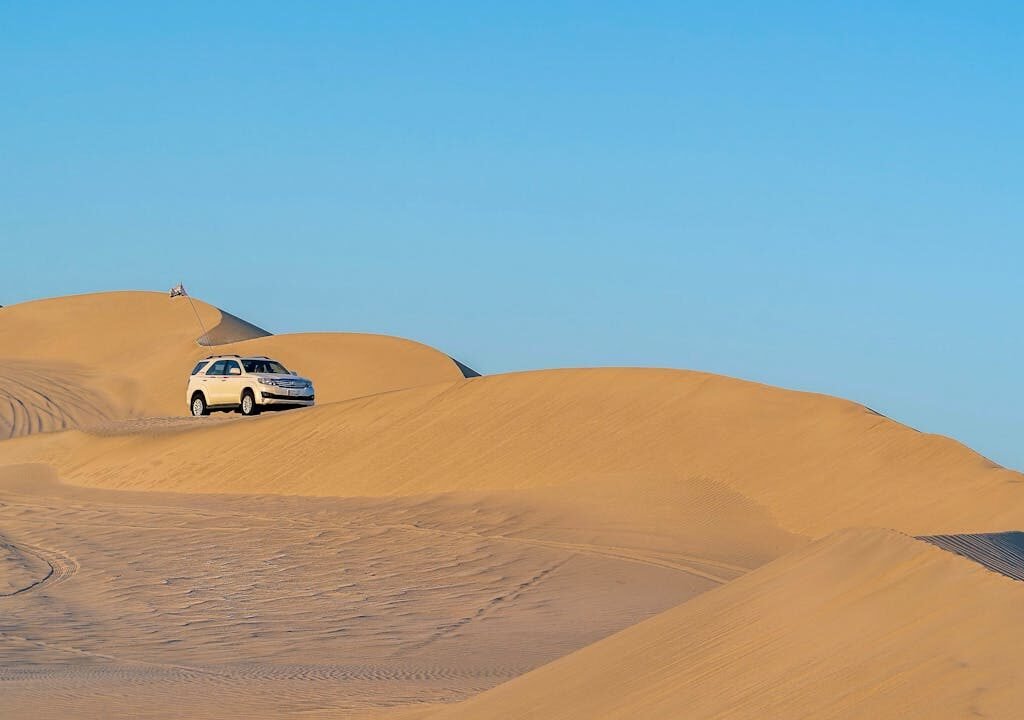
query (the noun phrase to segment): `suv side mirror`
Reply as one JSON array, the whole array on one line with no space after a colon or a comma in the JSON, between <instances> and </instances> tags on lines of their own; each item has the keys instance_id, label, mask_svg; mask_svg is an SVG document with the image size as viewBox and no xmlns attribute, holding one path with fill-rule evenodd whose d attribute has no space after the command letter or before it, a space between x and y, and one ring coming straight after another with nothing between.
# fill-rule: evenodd
<instances>
[{"instance_id":1,"label":"suv side mirror","mask_svg":"<svg viewBox=\"0 0 1024 720\"><path fill-rule=\"evenodd\" d=\"M236 367L232 367L231 369L230 367L228 374L234 376L241 375L241 371L240 368Z\"/></svg>"}]
</instances>

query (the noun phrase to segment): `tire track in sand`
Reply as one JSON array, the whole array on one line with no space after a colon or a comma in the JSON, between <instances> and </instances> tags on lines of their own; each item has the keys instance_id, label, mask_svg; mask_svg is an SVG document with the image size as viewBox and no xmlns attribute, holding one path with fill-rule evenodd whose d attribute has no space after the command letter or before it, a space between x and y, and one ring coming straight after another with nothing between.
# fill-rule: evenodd
<instances>
[{"instance_id":1,"label":"tire track in sand","mask_svg":"<svg viewBox=\"0 0 1024 720\"><path fill-rule=\"evenodd\" d=\"M699 557L673 554L669 556L654 551L648 552L628 548L580 543L573 543L500 534L495 535L467 532L452 531L412 524L394 524L381 527L392 527L409 530L461 537L469 537L484 540L505 542L542 547L648 565L672 570L700 577L722 585L751 570L748 568ZM712 568L725 573L706 570L701 567Z\"/></svg>"},{"instance_id":2,"label":"tire track in sand","mask_svg":"<svg viewBox=\"0 0 1024 720\"><path fill-rule=\"evenodd\" d=\"M112 400L97 387L97 378L79 367L71 364L45 363L31 363L15 360L0 360L0 440L34 433L58 431L106 421L118 415Z\"/></svg>"},{"instance_id":3,"label":"tire track in sand","mask_svg":"<svg viewBox=\"0 0 1024 720\"><path fill-rule=\"evenodd\" d=\"M62 552L23 543L6 542L0 541L0 547L34 557L44 563L48 568L43 577L39 578L20 588L9 592L0 592L0 597L13 597L51 585L62 583L74 575L80 568L78 562L70 556Z\"/></svg>"}]
</instances>

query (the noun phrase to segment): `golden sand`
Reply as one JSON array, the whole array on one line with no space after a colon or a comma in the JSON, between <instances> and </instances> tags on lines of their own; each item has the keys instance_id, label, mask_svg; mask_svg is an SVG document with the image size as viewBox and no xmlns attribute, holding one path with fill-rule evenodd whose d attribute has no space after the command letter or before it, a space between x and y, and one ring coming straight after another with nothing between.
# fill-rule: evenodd
<instances>
[{"instance_id":1,"label":"golden sand","mask_svg":"<svg viewBox=\"0 0 1024 720\"><path fill-rule=\"evenodd\" d=\"M1013 717L1024 713L1018 622L1024 586L912 536L1024 528L1023 478L947 438L919 433L851 402L700 373L650 369L553 370L467 379L446 354L415 342L381 336L332 333L257 337L213 349L196 346L199 329L188 301L153 293L109 293L39 301L0 310L0 545L0 717L264 717L517 718ZM211 351L272 355L316 380L318 407L254 417L187 418L184 389L187 370ZM196 301L207 329L234 320Z\"/></svg>"}]
</instances>

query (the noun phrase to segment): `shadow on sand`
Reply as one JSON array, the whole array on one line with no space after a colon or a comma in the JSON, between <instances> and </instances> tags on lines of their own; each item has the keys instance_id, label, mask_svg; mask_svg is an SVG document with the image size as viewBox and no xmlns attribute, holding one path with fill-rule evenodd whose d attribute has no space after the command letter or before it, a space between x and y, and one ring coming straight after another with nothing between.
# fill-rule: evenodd
<instances>
[{"instance_id":1,"label":"shadow on sand","mask_svg":"<svg viewBox=\"0 0 1024 720\"><path fill-rule=\"evenodd\" d=\"M964 534L922 536L918 538L948 551L953 552L976 562L991 570L1016 580L1024 581L1024 531L1010 531L998 533Z\"/></svg>"},{"instance_id":2,"label":"shadow on sand","mask_svg":"<svg viewBox=\"0 0 1024 720\"><path fill-rule=\"evenodd\" d=\"M197 341L200 346L211 346L222 345L260 337L270 336L271 333L255 325L222 310L221 309L222 318L220 323L201 336Z\"/></svg>"},{"instance_id":3,"label":"shadow on sand","mask_svg":"<svg viewBox=\"0 0 1024 720\"><path fill-rule=\"evenodd\" d=\"M465 378L470 378L481 377L481 373L474 370L456 359L449 357L457 366L462 373Z\"/></svg>"}]
</instances>

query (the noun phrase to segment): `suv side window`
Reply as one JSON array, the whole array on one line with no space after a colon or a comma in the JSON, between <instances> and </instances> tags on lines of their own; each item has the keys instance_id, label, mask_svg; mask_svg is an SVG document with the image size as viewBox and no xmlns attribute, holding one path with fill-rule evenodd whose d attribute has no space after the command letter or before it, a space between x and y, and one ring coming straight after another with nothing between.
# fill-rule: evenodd
<instances>
[{"instance_id":1,"label":"suv side window","mask_svg":"<svg viewBox=\"0 0 1024 720\"><path fill-rule=\"evenodd\" d=\"M231 374L232 369L238 370L237 374L241 375L241 370L238 362L232 360L228 360L230 361L225 361L225 363L222 374L227 375Z\"/></svg>"},{"instance_id":2,"label":"suv side window","mask_svg":"<svg viewBox=\"0 0 1024 720\"><path fill-rule=\"evenodd\" d=\"M206 374L207 376L216 375L225 375L225 367L226 361L222 360L218 361L214 362L212 366L207 370Z\"/></svg>"},{"instance_id":3,"label":"suv side window","mask_svg":"<svg viewBox=\"0 0 1024 720\"><path fill-rule=\"evenodd\" d=\"M196 364L196 365L193 369L190 374L195 375L197 374L207 365L208 361L204 360Z\"/></svg>"}]
</instances>

